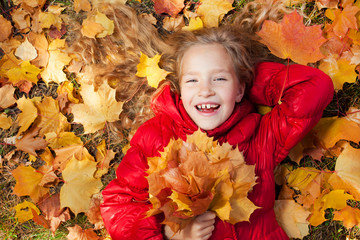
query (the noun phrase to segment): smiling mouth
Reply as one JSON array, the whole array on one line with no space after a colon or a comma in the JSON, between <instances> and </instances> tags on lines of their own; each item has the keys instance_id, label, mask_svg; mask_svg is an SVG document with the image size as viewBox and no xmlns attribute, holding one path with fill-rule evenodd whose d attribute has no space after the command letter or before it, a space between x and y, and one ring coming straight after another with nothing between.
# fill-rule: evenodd
<instances>
[{"instance_id":1,"label":"smiling mouth","mask_svg":"<svg viewBox=\"0 0 360 240\"><path fill-rule=\"evenodd\" d=\"M217 104L200 104L195 106L198 111L203 112L212 112L216 110L221 106Z\"/></svg>"}]
</instances>

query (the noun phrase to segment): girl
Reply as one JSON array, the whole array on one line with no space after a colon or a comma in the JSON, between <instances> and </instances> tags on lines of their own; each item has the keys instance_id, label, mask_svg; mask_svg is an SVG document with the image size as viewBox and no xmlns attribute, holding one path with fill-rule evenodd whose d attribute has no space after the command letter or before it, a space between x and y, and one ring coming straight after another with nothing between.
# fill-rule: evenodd
<instances>
[{"instance_id":1,"label":"girl","mask_svg":"<svg viewBox=\"0 0 360 240\"><path fill-rule=\"evenodd\" d=\"M274 167L285 158L291 149L317 122L322 117L322 111L333 97L333 87L331 79L319 70L309 67L295 64L289 66L272 62L261 62L265 57L263 48L250 33L257 30L259 24L250 23L241 15L234 24L213 29L205 29L193 32L180 32L172 35L167 43L167 52L163 57L163 67L174 73L152 98L151 107L155 116L141 125L130 142L131 147L122 160L116 172L117 176L103 191L104 202L101 206L101 211L106 227L113 239L208 239L289 239L276 221L273 209L275 197L275 186L273 173ZM157 156L169 142L171 138L180 138L185 140L186 136L194 132L199 128L221 143L227 142L242 151L247 163L256 166L257 183L248 196L259 208L250 216L250 222L241 222L234 225L221 221L211 212L207 212L195 218L186 228L175 235L168 226L161 224L163 218L162 214L145 218L145 214L151 207L148 201L148 184L146 178L147 158ZM263 116L256 113L252 103L273 106L272 111ZM265 14L255 15L255 22L261 22L270 15L268 10Z\"/></svg>"}]
</instances>

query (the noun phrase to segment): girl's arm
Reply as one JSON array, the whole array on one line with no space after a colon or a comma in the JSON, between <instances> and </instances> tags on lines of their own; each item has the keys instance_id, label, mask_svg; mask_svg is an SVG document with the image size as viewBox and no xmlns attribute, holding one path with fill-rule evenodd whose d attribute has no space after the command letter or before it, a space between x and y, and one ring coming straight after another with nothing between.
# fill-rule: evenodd
<instances>
[{"instance_id":1,"label":"girl's arm","mask_svg":"<svg viewBox=\"0 0 360 240\"><path fill-rule=\"evenodd\" d=\"M157 152L156 149L160 147L162 143L160 139L154 134L154 126L143 126L136 133L131 142L132 147L127 152L120 164L116 172L117 176L102 192L104 201L101 207L101 213L106 227L113 240L120 239L138 240L147 239L159 240L163 239L161 222L163 221L161 214L146 218L146 212L150 209L151 205L148 201L148 184L145 176L145 172L148 167L146 156L153 153Z\"/></svg>"},{"instance_id":2,"label":"girl's arm","mask_svg":"<svg viewBox=\"0 0 360 240\"><path fill-rule=\"evenodd\" d=\"M285 158L292 147L296 145L320 119L323 111L333 97L334 90L332 81L326 74L319 70L311 67L296 64L287 66L277 63L269 62L259 63L256 69L256 74L253 86L250 90L250 100L257 104L267 105L273 107L272 111L265 115L263 117L259 127L258 138L266 151L275 153L275 162L273 167Z\"/></svg>"}]
</instances>

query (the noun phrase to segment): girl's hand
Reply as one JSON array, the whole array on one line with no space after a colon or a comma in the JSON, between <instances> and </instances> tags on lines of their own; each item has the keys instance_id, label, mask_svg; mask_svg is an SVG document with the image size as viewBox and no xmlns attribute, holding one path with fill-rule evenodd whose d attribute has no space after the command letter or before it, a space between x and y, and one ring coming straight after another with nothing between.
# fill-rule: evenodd
<instances>
[{"instance_id":1,"label":"girl's hand","mask_svg":"<svg viewBox=\"0 0 360 240\"><path fill-rule=\"evenodd\" d=\"M216 214L213 212L208 211L194 218L185 228L174 235L174 233L170 228L169 226L165 225L165 228L164 233L167 238L167 239L178 240L206 240L210 238L214 229L214 226Z\"/></svg>"}]
</instances>

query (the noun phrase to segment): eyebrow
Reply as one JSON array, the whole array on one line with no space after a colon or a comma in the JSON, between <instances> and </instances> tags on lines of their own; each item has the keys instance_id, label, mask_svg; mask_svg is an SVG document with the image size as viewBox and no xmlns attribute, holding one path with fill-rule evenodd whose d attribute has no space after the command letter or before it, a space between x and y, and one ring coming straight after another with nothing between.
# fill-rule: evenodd
<instances>
[{"instance_id":1,"label":"eyebrow","mask_svg":"<svg viewBox=\"0 0 360 240\"><path fill-rule=\"evenodd\" d=\"M226 69L213 69L215 70L211 71L212 74L223 73L230 74L230 71ZM180 75L185 76L191 75L189 76L191 76L199 74L197 73L199 72L189 71L191 72L187 72L183 74Z\"/></svg>"}]
</instances>

